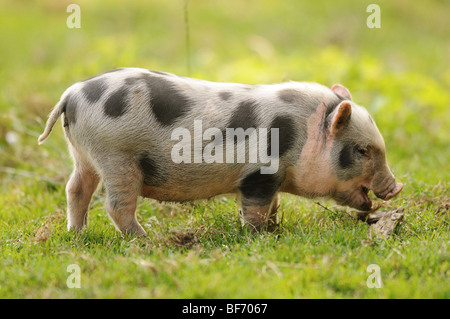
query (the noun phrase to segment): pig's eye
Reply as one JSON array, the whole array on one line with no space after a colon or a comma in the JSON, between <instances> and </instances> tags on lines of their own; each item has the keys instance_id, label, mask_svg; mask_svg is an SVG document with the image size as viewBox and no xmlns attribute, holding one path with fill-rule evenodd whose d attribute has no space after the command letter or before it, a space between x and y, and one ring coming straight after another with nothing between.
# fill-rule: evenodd
<instances>
[{"instance_id":1,"label":"pig's eye","mask_svg":"<svg viewBox=\"0 0 450 319\"><path fill-rule=\"evenodd\" d=\"M357 150L361 155L367 155L367 150L366 148L358 147Z\"/></svg>"}]
</instances>

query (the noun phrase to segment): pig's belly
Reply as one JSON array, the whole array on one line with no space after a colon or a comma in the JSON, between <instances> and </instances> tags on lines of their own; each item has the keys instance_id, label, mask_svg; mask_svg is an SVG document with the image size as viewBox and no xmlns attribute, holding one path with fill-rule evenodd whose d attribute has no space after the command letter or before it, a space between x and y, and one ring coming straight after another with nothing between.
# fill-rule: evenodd
<instances>
[{"instance_id":1,"label":"pig's belly","mask_svg":"<svg viewBox=\"0 0 450 319\"><path fill-rule=\"evenodd\" d=\"M207 178L202 180L192 178L185 178L173 179L161 186L151 186L143 184L141 196L154 199L161 201L176 201L174 202L190 201L202 199L206 199L223 194L236 193L238 189L239 174L237 173L210 179Z\"/></svg>"}]
</instances>

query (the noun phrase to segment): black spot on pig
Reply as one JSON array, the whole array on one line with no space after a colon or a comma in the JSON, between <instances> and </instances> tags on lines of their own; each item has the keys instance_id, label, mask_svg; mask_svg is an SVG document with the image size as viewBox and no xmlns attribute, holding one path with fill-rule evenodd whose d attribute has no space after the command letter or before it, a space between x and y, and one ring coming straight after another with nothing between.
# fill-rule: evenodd
<instances>
[{"instance_id":1,"label":"black spot on pig","mask_svg":"<svg viewBox=\"0 0 450 319\"><path fill-rule=\"evenodd\" d=\"M75 98L71 95L67 96L64 103L63 111L65 115L64 120L64 125L65 127L75 123L76 122L77 106L77 102Z\"/></svg>"},{"instance_id":2,"label":"black spot on pig","mask_svg":"<svg viewBox=\"0 0 450 319\"><path fill-rule=\"evenodd\" d=\"M272 129L277 128L279 136L278 143L278 151L280 157L290 150L295 144L297 137L297 132L294 121L286 115L281 115L274 118L272 122L268 133L267 150L267 154L270 154L272 157L271 151L271 147L272 137L271 139Z\"/></svg>"},{"instance_id":3,"label":"black spot on pig","mask_svg":"<svg viewBox=\"0 0 450 319\"><path fill-rule=\"evenodd\" d=\"M142 172L143 176L143 181L145 185L152 186L160 186L165 183L167 174L165 170L163 169L163 165L157 160L148 153L144 152L138 156L138 164Z\"/></svg>"},{"instance_id":4,"label":"black spot on pig","mask_svg":"<svg viewBox=\"0 0 450 319\"><path fill-rule=\"evenodd\" d=\"M341 168L346 169L351 167L354 163L354 159L353 148L352 146L348 144L344 144L344 145L339 154L339 164Z\"/></svg>"},{"instance_id":5,"label":"black spot on pig","mask_svg":"<svg viewBox=\"0 0 450 319\"><path fill-rule=\"evenodd\" d=\"M226 101L230 99L232 95L232 93L230 92L224 91L219 93L219 97L224 101Z\"/></svg>"},{"instance_id":6,"label":"black spot on pig","mask_svg":"<svg viewBox=\"0 0 450 319\"><path fill-rule=\"evenodd\" d=\"M93 79L89 81L86 82L83 87L82 90L86 98L89 102L94 103L98 101L106 90L106 86L103 79L101 78L97 78L99 79Z\"/></svg>"},{"instance_id":7,"label":"black spot on pig","mask_svg":"<svg viewBox=\"0 0 450 319\"><path fill-rule=\"evenodd\" d=\"M235 110L227 125L227 128L242 128L245 130L249 128L256 128L258 123L257 122L257 111L256 113L257 103L253 100L246 101L242 101L239 105Z\"/></svg>"},{"instance_id":8,"label":"black spot on pig","mask_svg":"<svg viewBox=\"0 0 450 319\"><path fill-rule=\"evenodd\" d=\"M303 104L307 102L308 97L303 93L298 90L294 89L283 89L278 92L278 96L283 102L288 103Z\"/></svg>"},{"instance_id":9,"label":"black spot on pig","mask_svg":"<svg viewBox=\"0 0 450 319\"><path fill-rule=\"evenodd\" d=\"M110 116L108 117L116 118L122 115L126 112L127 108L127 96L128 90L125 88L121 88L112 94L106 101L104 105L104 111L105 115Z\"/></svg>"},{"instance_id":10,"label":"black spot on pig","mask_svg":"<svg viewBox=\"0 0 450 319\"><path fill-rule=\"evenodd\" d=\"M149 75L145 75L144 79L147 86L150 91L150 105L157 120L163 125L168 126L174 123L179 118L183 116L189 112L192 106L188 98L186 97L170 82L161 77L153 77Z\"/></svg>"},{"instance_id":11,"label":"black spot on pig","mask_svg":"<svg viewBox=\"0 0 450 319\"><path fill-rule=\"evenodd\" d=\"M278 190L281 184L284 179L284 175L279 172L278 174L261 174L259 169L247 176L240 182L239 189L242 194L242 205L254 205L263 206L269 204Z\"/></svg>"},{"instance_id":12,"label":"black spot on pig","mask_svg":"<svg viewBox=\"0 0 450 319\"><path fill-rule=\"evenodd\" d=\"M336 108L343 100L339 99L333 99L332 101L327 104L327 107L325 117L328 117Z\"/></svg>"},{"instance_id":13,"label":"black spot on pig","mask_svg":"<svg viewBox=\"0 0 450 319\"><path fill-rule=\"evenodd\" d=\"M142 77L130 77L125 79L125 84L128 85L134 85L137 81L142 80Z\"/></svg>"},{"instance_id":14,"label":"black spot on pig","mask_svg":"<svg viewBox=\"0 0 450 319\"><path fill-rule=\"evenodd\" d=\"M254 100L242 101L235 110L228 123L226 127L227 128L223 130L224 144L226 140L231 140L235 143L240 143L241 141L238 134L227 134L226 129L234 129L235 133L239 127L245 131L250 128L255 128L256 130L258 124L257 119L256 110L257 104ZM245 135L245 140L247 141L249 135ZM250 131L246 133L251 133Z\"/></svg>"}]
</instances>

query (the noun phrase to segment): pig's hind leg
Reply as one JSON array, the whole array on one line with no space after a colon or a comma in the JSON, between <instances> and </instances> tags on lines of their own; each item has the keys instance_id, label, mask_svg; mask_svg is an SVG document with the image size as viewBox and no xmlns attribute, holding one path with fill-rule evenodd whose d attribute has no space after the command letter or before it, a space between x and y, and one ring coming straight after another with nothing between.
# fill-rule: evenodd
<instances>
[{"instance_id":1,"label":"pig's hind leg","mask_svg":"<svg viewBox=\"0 0 450 319\"><path fill-rule=\"evenodd\" d=\"M135 161L125 156L117 156L105 160L102 165L102 177L106 190L107 195L106 204L106 209L109 215L116 226L123 234L132 234L140 236L147 235L137 220L135 213L137 205L137 200L138 196L141 192L142 184L142 173Z\"/></svg>"},{"instance_id":2,"label":"pig's hind leg","mask_svg":"<svg viewBox=\"0 0 450 319\"><path fill-rule=\"evenodd\" d=\"M74 162L74 170L66 186L67 210L67 224L68 230L75 229L79 230L88 225L88 208L93 194L99 182L99 178L95 170L88 159L79 152L77 151L69 144L70 149Z\"/></svg>"}]
</instances>

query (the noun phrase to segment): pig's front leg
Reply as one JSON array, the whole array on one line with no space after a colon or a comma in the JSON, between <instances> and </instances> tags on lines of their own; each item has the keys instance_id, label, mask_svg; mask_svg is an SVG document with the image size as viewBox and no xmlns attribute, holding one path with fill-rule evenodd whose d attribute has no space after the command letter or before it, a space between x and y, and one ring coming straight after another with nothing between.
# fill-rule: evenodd
<instances>
[{"instance_id":1,"label":"pig's front leg","mask_svg":"<svg viewBox=\"0 0 450 319\"><path fill-rule=\"evenodd\" d=\"M279 194L277 194L269 205L259 206L255 205L251 206L242 205L242 214L244 225L247 225L251 229L255 231L259 231L265 229L269 231L273 231L276 227L278 225L276 217L276 213L279 205Z\"/></svg>"},{"instance_id":2,"label":"pig's front leg","mask_svg":"<svg viewBox=\"0 0 450 319\"><path fill-rule=\"evenodd\" d=\"M260 174L259 169L258 171L245 177L242 181L239 188L241 193L242 211L242 216L244 224L249 226L253 230L258 231L264 228L273 229L276 224L276 211L278 207L278 200L279 198L277 192L282 182L282 174L270 175L272 174Z\"/></svg>"}]
</instances>

